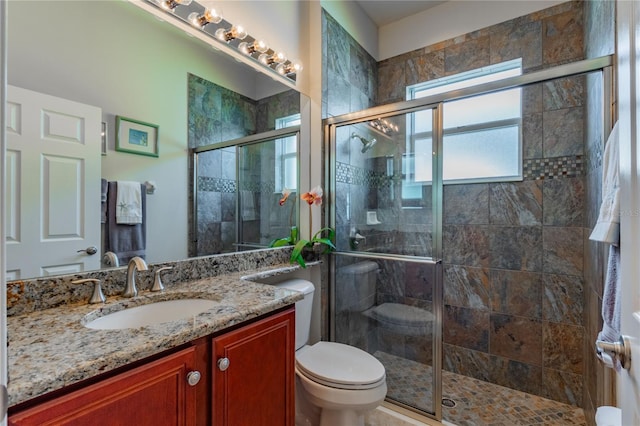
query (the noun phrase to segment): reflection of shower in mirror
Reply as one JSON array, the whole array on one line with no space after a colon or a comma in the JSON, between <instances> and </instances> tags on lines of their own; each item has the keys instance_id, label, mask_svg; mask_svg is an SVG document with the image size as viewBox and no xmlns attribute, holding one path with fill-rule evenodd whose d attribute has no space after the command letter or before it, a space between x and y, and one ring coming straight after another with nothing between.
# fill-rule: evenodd
<instances>
[{"instance_id":1,"label":"reflection of shower in mirror","mask_svg":"<svg viewBox=\"0 0 640 426\"><path fill-rule=\"evenodd\" d=\"M351 136L352 140L353 138L357 138L360 140L363 145L361 152L364 153L368 151L370 149L376 144L377 140L374 138L368 140L362 136L358 135L354 131Z\"/></svg>"}]
</instances>

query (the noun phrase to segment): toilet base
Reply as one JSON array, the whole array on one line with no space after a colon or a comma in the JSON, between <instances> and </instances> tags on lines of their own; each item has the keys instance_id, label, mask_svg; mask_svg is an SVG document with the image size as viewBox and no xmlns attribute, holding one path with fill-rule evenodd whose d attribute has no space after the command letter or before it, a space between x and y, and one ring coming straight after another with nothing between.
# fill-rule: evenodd
<instances>
[{"instance_id":1,"label":"toilet base","mask_svg":"<svg viewBox=\"0 0 640 426\"><path fill-rule=\"evenodd\" d=\"M350 425L351 426L364 426L364 414L361 412L357 412L353 410L335 410L323 409L321 413L320 422L320 426Z\"/></svg>"}]
</instances>

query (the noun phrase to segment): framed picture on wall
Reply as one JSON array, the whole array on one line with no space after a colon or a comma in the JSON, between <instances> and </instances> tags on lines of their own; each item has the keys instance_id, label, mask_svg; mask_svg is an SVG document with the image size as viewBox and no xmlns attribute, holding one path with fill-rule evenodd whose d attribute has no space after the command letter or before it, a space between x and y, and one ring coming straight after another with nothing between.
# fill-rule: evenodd
<instances>
[{"instance_id":1,"label":"framed picture on wall","mask_svg":"<svg viewBox=\"0 0 640 426\"><path fill-rule=\"evenodd\" d=\"M160 126L120 116L116 116L116 151L131 153L155 157L159 157L158 136L159 127Z\"/></svg>"}]
</instances>

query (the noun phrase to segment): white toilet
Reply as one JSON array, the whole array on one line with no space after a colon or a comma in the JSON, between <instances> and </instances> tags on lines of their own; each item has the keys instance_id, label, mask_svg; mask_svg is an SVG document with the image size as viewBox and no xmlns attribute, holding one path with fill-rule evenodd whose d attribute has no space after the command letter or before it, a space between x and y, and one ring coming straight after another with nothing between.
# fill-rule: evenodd
<instances>
[{"instance_id":1,"label":"white toilet","mask_svg":"<svg viewBox=\"0 0 640 426\"><path fill-rule=\"evenodd\" d=\"M304 299L296 303L296 426L364 426L364 413L375 408L385 399L387 391L385 371L384 367L375 357L360 349L339 343L329 342L319 342L311 346L306 346L309 336L314 287L308 280L294 279L277 284L278 287L304 292Z\"/></svg>"}]
</instances>

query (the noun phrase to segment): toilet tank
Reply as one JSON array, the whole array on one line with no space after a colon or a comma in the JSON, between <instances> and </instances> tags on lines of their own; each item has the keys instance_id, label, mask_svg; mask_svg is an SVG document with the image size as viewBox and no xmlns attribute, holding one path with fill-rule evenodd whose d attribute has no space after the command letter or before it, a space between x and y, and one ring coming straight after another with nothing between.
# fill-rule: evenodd
<instances>
[{"instance_id":1,"label":"toilet tank","mask_svg":"<svg viewBox=\"0 0 640 426\"><path fill-rule=\"evenodd\" d=\"M362 312L370 308L375 304L375 300L379 267L377 263L373 261L362 261L339 268L337 275L336 290L340 295L338 302L343 308L352 312Z\"/></svg>"},{"instance_id":2,"label":"toilet tank","mask_svg":"<svg viewBox=\"0 0 640 426\"><path fill-rule=\"evenodd\" d=\"M313 302L314 286L310 281L299 279L291 279L279 283L275 285L275 287L288 289L300 292L304 294L304 298L301 300L295 303L295 332L296 336L295 341L295 348L296 350L303 346L308 342L311 323L311 317Z\"/></svg>"}]
</instances>

